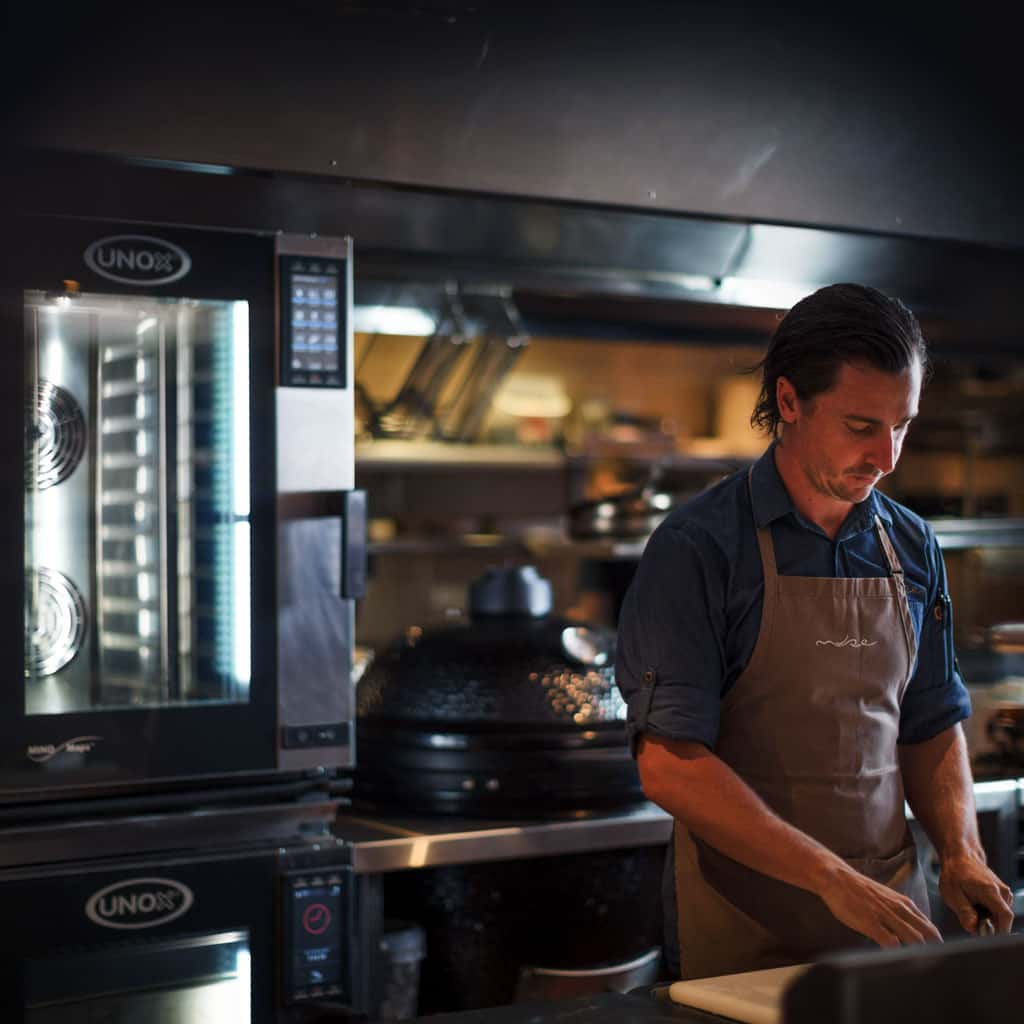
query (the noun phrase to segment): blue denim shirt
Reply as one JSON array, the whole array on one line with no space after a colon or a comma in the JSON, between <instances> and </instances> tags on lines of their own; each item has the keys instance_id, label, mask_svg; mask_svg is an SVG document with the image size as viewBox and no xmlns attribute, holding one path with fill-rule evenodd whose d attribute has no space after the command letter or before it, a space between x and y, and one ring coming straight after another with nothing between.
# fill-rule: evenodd
<instances>
[{"instance_id":1,"label":"blue denim shirt","mask_svg":"<svg viewBox=\"0 0 1024 1024\"><path fill-rule=\"evenodd\" d=\"M763 574L755 527L770 525L780 575L856 578L888 576L888 568L873 524L876 513L881 518L904 569L911 614L918 639L917 661L901 709L899 743L925 741L970 715L970 701L953 653L951 612L943 560L933 531L919 516L877 491L852 509L834 541L797 511L776 469L773 445L755 464L749 488L747 470L735 473L669 514L649 540L623 604L620 619L615 678L627 705L627 729L635 751L636 737L645 730L671 739L697 741L714 750L718 734L720 702L749 662L757 640L763 604Z\"/></svg>"}]
</instances>

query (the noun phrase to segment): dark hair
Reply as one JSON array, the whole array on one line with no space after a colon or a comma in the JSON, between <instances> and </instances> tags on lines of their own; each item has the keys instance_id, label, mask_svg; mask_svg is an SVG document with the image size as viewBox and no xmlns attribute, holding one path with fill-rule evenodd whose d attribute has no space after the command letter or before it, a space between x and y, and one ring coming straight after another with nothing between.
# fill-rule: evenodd
<instances>
[{"instance_id":1,"label":"dark hair","mask_svg":"<svg viewBox=\"0 0 1024 1024\"><path fill-rule=\"evenodd\" d=\"M776 385L779 377L784 376L791 381L799 398L806 401L832 389L842 364L863 364L882 371L896 374L905 371L916 361L920 364L924 380L929 370L927 347L916 317L904 303L868 286L846 283L825 286L798 302L783 318L772 335L765 356L753 369L762 371L762 385L759 398L751 417L751 425L773 435L777 432L780 416L776 400Z\"/></svg>"}]
</instances>

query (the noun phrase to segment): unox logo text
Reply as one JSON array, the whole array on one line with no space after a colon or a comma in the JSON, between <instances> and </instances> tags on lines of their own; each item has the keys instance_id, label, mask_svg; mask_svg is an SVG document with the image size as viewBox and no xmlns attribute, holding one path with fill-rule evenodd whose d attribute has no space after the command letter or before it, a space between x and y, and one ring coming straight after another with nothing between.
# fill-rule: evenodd
<instances>
[{"instance_id":1,"label":"unox logo text","mask_svg":"<svg viewBox=\"0 0 1024 1024\"><path fill-rule=\"evenodd\" d=\"M110 280L136 286L166 284L184 277L191 269L191 258L181 247L160 238L141 235L117 235L95 241L85 250L84 259L88 267L98 274Z\"/></svg>"},{"instance_id":2,"label":"unox logo text","mask_svg":"<svg viewBox=\"0 0 1024 1024\"><path fill-rule=\"evenodd\" d=\"M102 741L103 737L91 735L72 738L59 744L33 744L28 747L26 753L28 758L38 763L44 763L63 753L81 754L91 752L96 744Z\"/></svg>"},{"instance_id":3,"label":"unox logo text","mask_svg":"<svg viewBox=\"0 0 1024 1024\"><path fill-rule=\"evenodd\" d=\"M89 919L101 926L114 929L133 930L155 927L169 922L185 914L195 901L192 890L183 884L167 878L148 877L123 880L106 887L93 894L85 904L85 912Z\"/></svg>"}]
</instances>

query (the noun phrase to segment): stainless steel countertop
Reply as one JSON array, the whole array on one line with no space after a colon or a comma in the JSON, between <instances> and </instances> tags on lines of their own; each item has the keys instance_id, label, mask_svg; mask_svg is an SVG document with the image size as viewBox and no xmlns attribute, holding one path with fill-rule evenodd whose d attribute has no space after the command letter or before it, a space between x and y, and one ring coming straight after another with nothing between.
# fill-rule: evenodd
<instances>
[{"instance_id":1,"label":"stainless steel countertop","mask_svg":"<svg viewBox=\"0 0 1024 1024\"><path fill-rule=\"evenodd\" d=\"M366 816L356 813L341 813L332 830L337 837L352 844L352 861L356 874L371 874L418 868L659 844L668 841L673 819L654 804L645 803L627 810L604 813L582 812L551 820L478 820L452 817Z\"/></svg>"},{"instance_id":2,"label":"stainless steel countertop","mask_svg":"<svg viewBox=\"0 0 1024 1024\"><path fill-rule=\"evenodd\" d=\"M340 813L331 831L339 838L352 844L352 862L356 874L373 874L420 868L651 845L667 842L672 829L672 817L652 803L644 803L628 809L610 812L580 812L549 820L482 820L450 816L374 815L351 810ZM981 809L1004 796L1008 787L1024 794L1024 778L975 783L976 802Z\"/></svg>"}]
</instances>

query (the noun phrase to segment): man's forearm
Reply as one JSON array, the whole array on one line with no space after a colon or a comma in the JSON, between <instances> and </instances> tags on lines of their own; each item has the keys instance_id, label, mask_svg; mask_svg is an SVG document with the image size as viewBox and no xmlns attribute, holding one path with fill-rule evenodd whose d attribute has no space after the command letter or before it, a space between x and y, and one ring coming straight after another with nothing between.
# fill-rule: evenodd
<instances>
[{"instance_id":1,"label":"man's forearm","mask_svg":"<svg viewBox=\"0 0 1024 1024\"><path fill-rule=\"evenodd\" d=\"M942 861L958 857L970 857L985 860L985 854L979 838L973 790L973 782L966 745L961 728L958 724L921 743L903 745L898 749L906 796L915 816L927 834Z\"/></svg>"},{"instance_id":2,"label":"man's forearm","mask_svg":"<svg viewBox=\"0 0 1024 1024\"><path fill-rule=\"evenodd\" d=\"M651 735L643 735L638 748L638 764L645 793L702 840L733 859L761 873L816 894L839 921L883 946L940 939L939 932L910 899L863 875L817 841L777 816L731 768L700 744L667 740Z\"/></svg>"},{"instance_id":3,"label":"man's forearm","mask_svg":"<svg viewBox=\"0 0 1024 1024\"><path fill-rule=\"evenodd\" d=\"M849 868L842 860L817 841L778 817L733 770L699 743L678 743L645 736L641 741L639 763L641 778L646 794L703 841L738 862L781 881L820 894Z\"/></svg>"},{"instance_id":4,"label":"man's forearm","mask_svg":"<svg viewBox=\"0 0 1024 1024\"><path fill-rule=\"evenodd\" d=\"M980 923L979 909L987 912L1000 932L1010 932L1013 920L1011 889L987 867L985 853L979 837L971 771L962 729L957 725L923 743L902 746L899 753L907 800L934 845L940 861L940 890L946 903L956 914L966 932L976 932Z\"/></svg>"}]
</instances>

